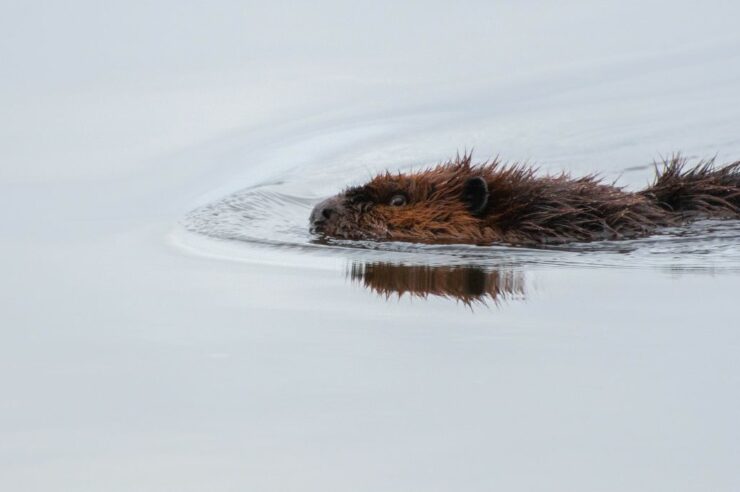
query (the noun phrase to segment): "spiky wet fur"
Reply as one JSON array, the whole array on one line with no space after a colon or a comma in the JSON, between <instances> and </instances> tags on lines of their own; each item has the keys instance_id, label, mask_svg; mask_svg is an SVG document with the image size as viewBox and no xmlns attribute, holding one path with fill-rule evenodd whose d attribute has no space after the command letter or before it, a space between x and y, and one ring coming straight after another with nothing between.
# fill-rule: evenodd
<instances>
[{"instance_id":1,"label":"spiky wet fur","mask_svg":"<svg viewBox=\"0 0 740 492\"><path fill-rule=\"evenodd\" d=\"M448 243L533 245L556 244L569 242L635 238L652 234L660 227L673 226L701 218L740 218L740 161L720 167L715 166L714 160L703 161L692 167L678 154L657 165L655 181L642 192L629 192L620 187L605 183L595 175L572 179L568 174L539 176L533 167L521 164L506 165L499 160L473 165L469 154L442 164L411 174L381 174L365 185L348 189L336 197L340 205L335 216L317 230L326 236L347 239L390 240L429 243ZM461 198L466 181L475 176L482 177L488 185L489 197L486 208L474 216ZM400 193L407 197L408 203L401 207L389 205L391 197Z\"/></svg>"}]
</instances>

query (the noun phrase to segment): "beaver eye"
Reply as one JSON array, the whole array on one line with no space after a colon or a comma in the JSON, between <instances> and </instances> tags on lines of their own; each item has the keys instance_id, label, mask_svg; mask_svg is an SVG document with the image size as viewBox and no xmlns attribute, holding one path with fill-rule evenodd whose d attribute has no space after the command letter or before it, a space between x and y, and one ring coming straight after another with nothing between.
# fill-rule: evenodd
<instances>
[{"instance_id":1,"label":"beaver eye","mask_svg":"<svg viewBox=\"0 0 740 492\"><path fill-rule=\"evenodd\" d=\"M401 194L396 194L390 199L389 203L391 206L398 207L403 206L407 203L407 199L405 195Z\"/></svg>"}]
</instances>

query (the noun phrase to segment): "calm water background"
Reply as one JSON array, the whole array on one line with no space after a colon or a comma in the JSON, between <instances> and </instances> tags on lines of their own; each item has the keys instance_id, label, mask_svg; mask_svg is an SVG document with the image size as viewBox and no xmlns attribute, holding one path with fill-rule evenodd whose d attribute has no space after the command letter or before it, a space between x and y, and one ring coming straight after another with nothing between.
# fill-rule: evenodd
<instances>
[{"instance_id":1,"label":"calm water background","mask_svg":"<svg viewBox=\"0 0 740 492\"><path fill-rule=\"evenodd\" d=\"M0 158L0 486L5 490L717 490L738 491L740 456L740 331L736 307L740 282L740 225L708 221L644 240L543 250L316 242L305 225L313 202L380 171L414 169L474 148L476 157L535 162L545 172L598 173L635 190L651 180L652 161L677 150L693 158L740 159L740 9L731 2L684 3L588 2L340 3L129 3L116 6L77 2L2 4ZM483 296L472 303L460 299L460 288ZM427 296L409 294L413 286L427 286Z\"/></svg>"}]
</instances>

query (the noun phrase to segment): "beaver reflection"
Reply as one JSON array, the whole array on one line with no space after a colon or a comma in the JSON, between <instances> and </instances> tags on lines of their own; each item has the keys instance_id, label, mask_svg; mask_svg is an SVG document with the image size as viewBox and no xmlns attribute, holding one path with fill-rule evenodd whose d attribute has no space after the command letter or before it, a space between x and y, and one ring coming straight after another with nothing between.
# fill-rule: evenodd
<instances>
[{"instance_id":1,"label":"beaver reflection","mask_svg":"<svg viewBox=\"0 0 740 492\"><path fill-rule=\"evenodd\" d=\"M400 298L405 294L415 297L425 298L431 295L455 299L466 304L493 302L497 304L503 300L516 298L523 299L525 292L524 276L519 271L488 269L471 266L437 266L419 265L411 266L379 262L381 263L352 263L349 272L351 280L362 284L371 290L386 297L390 297L395 294Z\"/></svg>"}]
</instances>

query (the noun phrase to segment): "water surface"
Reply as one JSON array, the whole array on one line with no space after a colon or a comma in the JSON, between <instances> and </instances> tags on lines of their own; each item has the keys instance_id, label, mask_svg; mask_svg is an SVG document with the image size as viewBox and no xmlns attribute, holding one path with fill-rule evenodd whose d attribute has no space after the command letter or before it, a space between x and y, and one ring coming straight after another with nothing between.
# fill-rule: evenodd
<instances>
[{"instance_id":1,"label":"water surface","mask_svg":"<svg viewBox=\"0 0 740 492\"><path fill-rule=\"evenodd\" d=\"M248 2L98 4L77 0L58 7L20 3L0 17L5 37L0 94L3 107L0 185L0 486L4 490L228 490L409 491L568 490L731 491L740 490L740 380L737 296L740 286L740 229L737 223L706 221L644 239L539 249L322 241L307 233L308 214L318 200L385 170L411 171L473 148L475 158L533 162L544 172L597 173L637 190L651 180L651 161L679 150L690 158L740 159L740 54L734 3L606 2L594 9L590 2L473 2L466 5L326 2L285 5Z\"/></svg>"}]
</instances>

